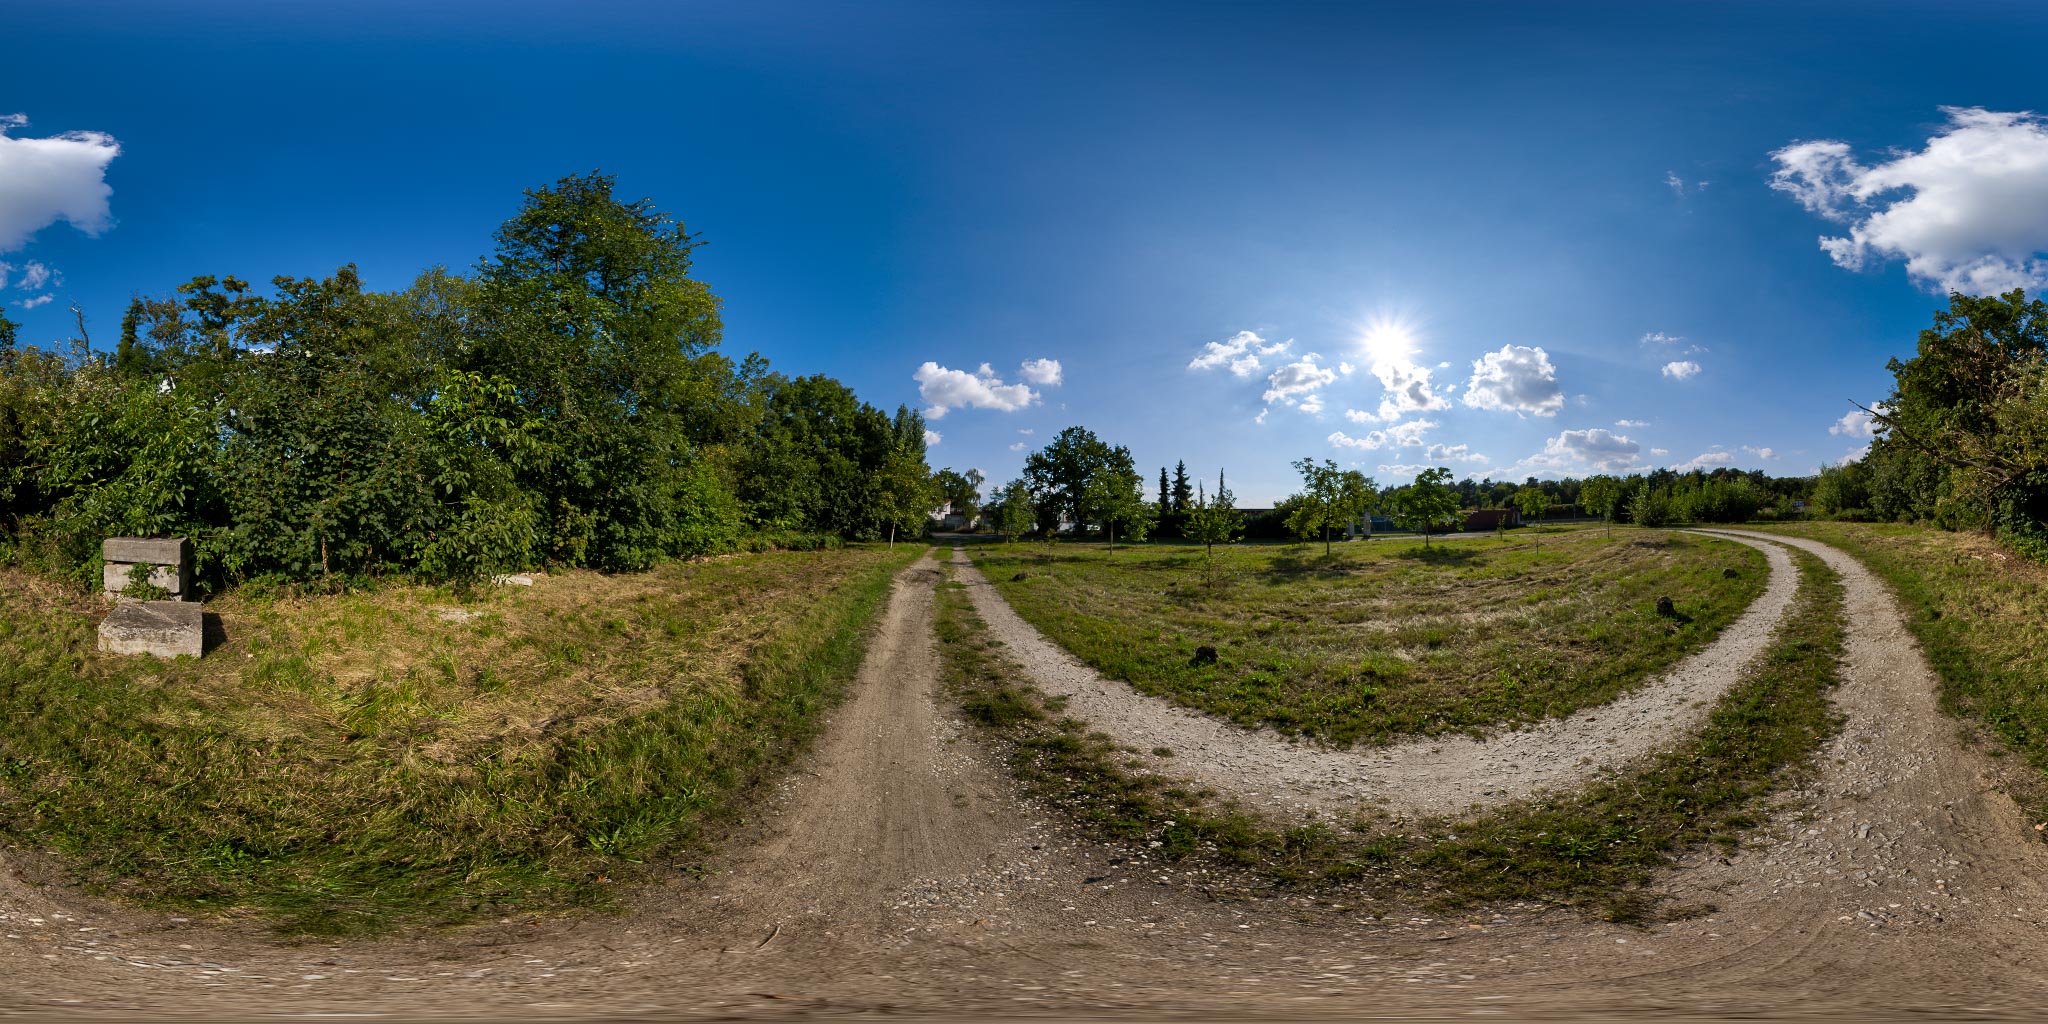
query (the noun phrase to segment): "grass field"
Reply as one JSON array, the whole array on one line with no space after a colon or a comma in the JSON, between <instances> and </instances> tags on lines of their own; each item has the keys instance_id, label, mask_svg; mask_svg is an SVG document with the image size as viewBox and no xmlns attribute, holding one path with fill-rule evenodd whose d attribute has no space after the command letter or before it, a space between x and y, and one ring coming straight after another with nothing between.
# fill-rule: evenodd
<instances>
[{"instance_id":1,"label":"grass field","mask_svg":"<svg viewBox=\"0 0 2048 1024\"><path fill-rule=\"evenodd\" d=\"M1841 584L1817 558L1796 552L1807 582L1772 644L1691 740L1573 794L1521 802L1472 820L1396 824L1365 813L1345 827L1317 825L1280 829L1155 773L1158 763L1065 716L1063 706L1022 682L955 583L942 588L939 628L949 684L967 714L1009 744L1012 768L1030 789L1108 841L1124 844L1138 874L1166 868L1218 891L1274 885L1318 893L1325 903L1356 908L1428 906L1448 910L1480 902L1527 900L1563 903L1612 920L1641 921L1703 909L1659 906L1663 898L1641 886L1678 853L1705 844L1739 846L1742 830L1757 823L1771 793L1799 777L1838 722L1827 704L1842 646Z\"/></svg>"},{"instance_id":2,"label":"grass field","mask_svg":"<svg viewBox=\"0 0 2048 1024\"><path fill-rule=\"evenodd\" d=\"M1742 545L1682 533L1626 530L1612 535L1584 530L1436 543L1380 540L1342 545L1327 559L1320 545L1218 548L1213 569L1197 547L1136 547L1110 554L1097 546L996 545L974 551L977 563L1020 614L1098 671L1150 693L1251 726L1263 725L1337 745L1385 742L1405 735L1471 732L1537 721L1611 699L1707 643L1762 591L1768 572L1762 555ZM1659 595L1672 597L1680 618L1660 617L1653 608ZM1214 664L1197 663L1201 645L1220 652Z\"/></svg>"},{"instance_id":3,"label":"grass field","mask_svg":"<svg viewBox=\"0 0 2048 1024\"><path fill-rule=\"evenodd\" d=\"M445 591L397 585L362 593L307 598L227 596L212 603L226 638L202 660L101 657L93 633L102 605L20 572L0 572L0 710L11 724L0 736L0 827L14 842L58 851L88 886L155 905L267 916L287 931L335 935L459 921L483 914L602 906L643 861L679 853L803 738L857 667L868 624L895 573L921 551L904 544L891 553L879 548L746 555L615 576L578 572L542 578L534 588L500 587L460 605Z\"/></svg>"},{"instance_id":4,"label":"grass field","mask_svg":"<svg viewBox=\"0 0 2048 1024\"><path fill-rule=\"evenodd\" d=\"M1982 535L1891 524L1807 523L1758 528L1830 542L1853 555L1889 584L1905 604L1907 622L1943 681L1944 709L1979 720L2005 740L2034 770L2034 783L2016 794L2037 821L2048 820L2048 568L2019 557Z\"/></svg>"}]
</instances>

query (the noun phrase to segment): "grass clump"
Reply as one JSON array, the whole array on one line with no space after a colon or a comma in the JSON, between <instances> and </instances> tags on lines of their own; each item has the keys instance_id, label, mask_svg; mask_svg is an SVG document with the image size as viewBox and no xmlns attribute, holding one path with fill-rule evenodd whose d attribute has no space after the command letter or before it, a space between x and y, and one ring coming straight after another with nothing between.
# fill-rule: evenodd
<instances>
[{"instance_id":1,"label":"grass clump","mask_svg":"<svg viewBox=\"0 0 2048 1024\"><path fill-rule=\"evenodd\" d=\"M1638 921L1654 914L1660 898L1641 886L1677 855L1706 843L1732 848L1766 810L1766 798L1805 773L1819 744L1839 726L1827 703L1841 653L1843 618L1840 580L1817 559L1795 551L1807 581L1772 646L1713 710L1700 733L1669 752L1646 759L1573 795L1510 805L1475 818L1400 823L1363 815L1356 822L1280 827L1128 762L1110 739L1058 714L1058 703L1014 683L1014 668L981 642L982 625L958 590L947 590L940 605L940 633L950 683L964 699L996 689L1030 695L1045 713L1016 719L997 730L1013 749L1012 764L1027 786L1106 839L1133 843L1143 856L1173 862L1196 856L1236 873L1239 884L1316 889L1341 898L1425 905L1441 911L1475 903L1533 899L1570 905L1608 919Z\"/></svg>"},{"instance_id":2,"label":"grass clump","mask_svg":"<svg viewBox=\"0 0 2048 1024\"><path fill-rule=\"evenodd\" d=\"M203 659L168 662L98 655L93 632L96 604L24 573L8 573L0 590L0 707L13 723L0 740L0 829L12 840L58 851L88 888L164 908L265 916L286 932L337 936L458 922L482 915L603 908L644 863L681 855L807 736L859 664L867 624L886 597L891 576L918 553L869 548L731 557L618 576L576 571L452 606L446 591L398 586L328 597L228 596L210 605L226 638Z\"/></svg>"},{"instance_id":3,"label":"grass clump","mask_svg":"<svg viewBox=\"0 0 2048 1024\"><path fill-rule=\"evenodd\" d=\"M1139 689L1250 726L1268 726L1335 745L1388 742L1405 735L1472 733L1542 720L1612 699L1705 645L1761 593L1769 573L1763 555L1739 544L1681 533L1626 531L1613 538L1580 531L1543 537L1453 542L1426 548L1414 541L1352 542L1327 559L1317 548L1256 546L1220 550L1212 573L1198 550L1177 547L1130 550L1114 555L1073 545L1050 557L1019 546L990 547L975 554L986 574L1019 614L1099 671ZM1657 597L1670 596L1681 614L1675 620L1655 614Z\"/></svg>"}]
</instances>

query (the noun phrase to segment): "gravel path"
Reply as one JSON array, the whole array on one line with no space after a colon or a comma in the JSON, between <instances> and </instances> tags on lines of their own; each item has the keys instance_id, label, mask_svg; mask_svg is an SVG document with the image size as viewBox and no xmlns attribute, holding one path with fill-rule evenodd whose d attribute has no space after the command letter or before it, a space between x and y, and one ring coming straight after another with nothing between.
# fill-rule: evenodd
<instances>
[{"instance_id":1,"label":"gravel path","mask_svg":"<svg viewBox=\"0 0 2048 1024\"><path fill-rule=\"evenodd\" d=\"M1535 1018L1666 1019L2037 1019L2048 1000L2048 852L1999 787L2001 766L1973 749L1934 705L1935 681L1887 591L1844 554L1811 541L1771 537L1819 553L1843 575L1850 626L1837 702L1847 725L1826 751L1817 780L1732 858L1706 852L1658 885L1717 908L1683 921L1635 929L1532 906L1489 907L1446 917L1408 906L1334 907L1309 894L1212 899L1201 870L1084 840L1051 811L1019 798L998 757L980 746L938 694L931 593L943 570L927 559L901 575L851 696L816 749L752 813L758 823L715 860L636 894L633 914L556 920L516 917L481 927L375 942L284 944L249 926L112 907L71 890L35 856L0 851L0 1018L237 1020L319 1017L470 1020L1125 1017L1185 1019Z\"/></svg>"},{"instance_id":2,"label":"gravel path","mask_svg":"<svg viewBox=\"0 0 2048 1024\"><path fill-rule=\"evenodd\" d=\"M1589 778L1669 747L1702 723L1714 704L1768 645L1798 587L1798 569L1782 548L1747 538L1724 538L1762 550L1772 573L1766 591L1708 646L1682 661L1662 677L1604 705L1589 707L1562 718L1480 739L1463 736L1417 738L1378 748L1334 749L1297 741L1272 731L1245 729L1104 678L1023 620L955 547L955 574L968 586L975 608L1011 657L1043 692L1068 697L1068 712L1131 747L1173 749L1173 770L1251 807L1291 817L1350 816L1365 802L1402 816L1447 816L1584 784Z\"/></svg>"}]
</instances>

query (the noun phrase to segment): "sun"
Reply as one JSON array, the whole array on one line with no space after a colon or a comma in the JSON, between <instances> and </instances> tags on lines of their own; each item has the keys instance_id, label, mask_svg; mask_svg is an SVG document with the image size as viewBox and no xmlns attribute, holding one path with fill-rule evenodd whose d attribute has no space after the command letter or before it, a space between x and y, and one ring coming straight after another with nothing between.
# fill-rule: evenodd
<instances>
[{"instance_id":1,"label":"sun","mask_svg":"<svg viewBox=\"0 0 2048 1024\"><path fill-rule=\"evenodd\" d=\"M1416 351L1417 345L1412 328L1401 320L1383 317L1374 319L1362 332L1359 343L1373 366L1407 363Z\"/></svg>"}]
</instances>

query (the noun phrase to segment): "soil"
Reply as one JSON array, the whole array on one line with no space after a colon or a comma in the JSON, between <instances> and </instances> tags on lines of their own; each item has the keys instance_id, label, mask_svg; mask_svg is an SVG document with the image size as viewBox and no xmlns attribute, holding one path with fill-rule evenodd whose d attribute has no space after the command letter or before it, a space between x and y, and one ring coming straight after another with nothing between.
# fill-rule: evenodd
<instances>
[{"instance_id":1,"label":"soil","mask_svg":"<svg viewBox=\"0 0 2048 1024\"><path fill-rule=\"evenodd\" d=\"M0 1013L130 1019L142 1015L244 1020L306 1015L504 1019L778 1017L802 1015L1262 1017L1455 1016L2034 1016L2048 992L2042 965L2048 853L2000 790L1998 767L1934 707L1932 678L1885 589L1846 556L1812 541L1770 538L1814 550L1843 572L1852 624L1839 703L1848 720L1815 784L1780 812L1745 854L1687 864L1664 884L1719 909L1672 924L1639 930L1521 905L1452 918L1326 906L1306 897L1220 901L1195 878L1079 840L1052 814L1019 798L1002 769L941 702L930 617L941 566L927 557L901 576L853 695L820 743L715 863L635 893L636 913L569 920L519 919L397 941L283 945L249 922L191 920L105 905L66 889L39 855L11 850L0 862Z\"/></svg>"},{"instance_id":2,"label":"soil","mask_svg":"<svg viewBox=\"0 0 2048 1024\"><path fill-rule=\"evenodd\" d=\"M1362 804L1374 804L1397 816L1448 816L1530 797L1541 791L1578 788L1597 775L1668 748L1700 725L1723 694L1740 680L1749 664L1767 649L1798 588L1798 569L1782 548L1742 537L1725 538L1763 551L1772 574L1764 593L1712 642L1653 681L1611 702L1523 729L1482 738L1467 736L1419 737L1376 748L1342 749L1318 746L1268 730L1249 730L1104 678L1023 620L955 548L955 571L969 589L976 610L1010 657L1042 692L1067 697L1067 712L1132 748L1173 750L1172 771L1256 811L1283 817L1348 816Z\"/></svg>"}]
</instances>

